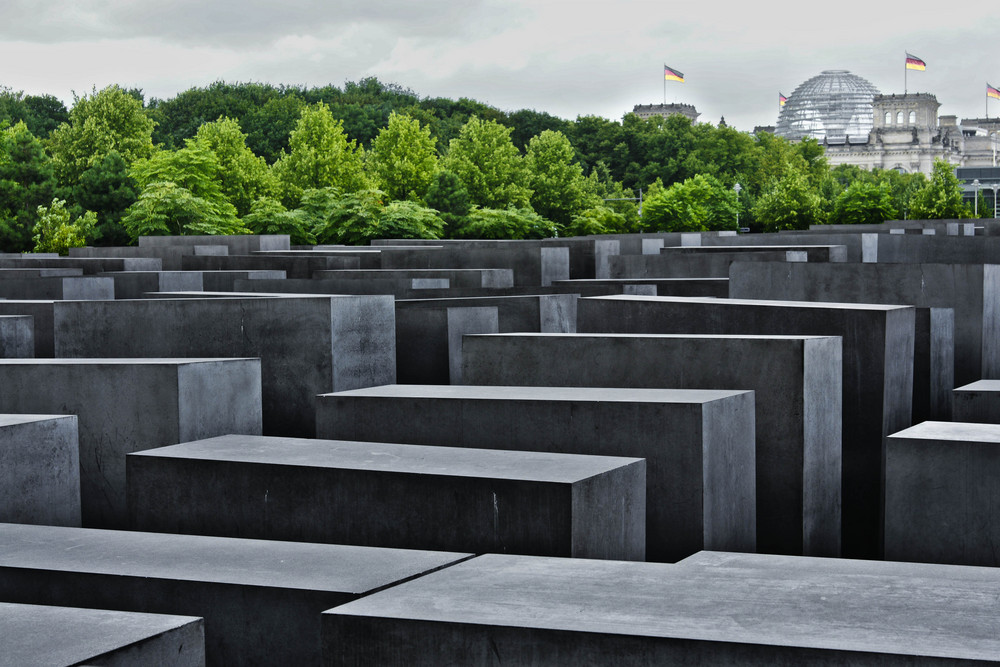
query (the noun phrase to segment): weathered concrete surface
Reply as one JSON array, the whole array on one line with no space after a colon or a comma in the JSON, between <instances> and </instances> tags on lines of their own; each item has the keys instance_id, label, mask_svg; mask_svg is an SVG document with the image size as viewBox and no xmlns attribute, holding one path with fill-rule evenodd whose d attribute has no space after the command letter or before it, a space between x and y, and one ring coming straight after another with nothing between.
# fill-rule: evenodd
<instances>
[{"instance_id":1,"label":"weathered concrete surface","mask_svg":"<svg viewBox=\"0 0 1000 667\"><path fill-rule=\"evenodd\" d=\"M396 301L395 325L396 377L399 383L414 384L462 384L462 337L467 334L494 333L498 331L498 307L450 307L425 301Z\"/></svg>"},{"instance_id":2,"label":"weathered concrete surface","mask_svg":"<svg viewBox=\"0 0 1000 667\"><path fill-rule=\"evenodd\" d=\"M468 384L754 390L756 408L756 468L757 548L758 552L836 556L840 555L841 507L842 350L839 337L717 336L579 334L560 336L520 335L467 337L464 347L464 379Z\"/></svg>"},{"instance_id":3,"label":"weathered concrete surface","mask_svg":"<svg viewBox=\"0 0 1000 667\"><path fill-rule=\"evenodd\" d=\"M1000 380L981 380L953 390L953 406L952 419L957 422L970 422L1000 424Z\"/></svg>"},{"instance_id":4,"label":"weathered concrete surface","mask_svg":"<svg viewBox=\"0 0 1000 667\"><path fill-rule=\"evenodd\" d=\"M911 425L915 318L912 306L661 297L616 296L580 299L578 330L585 332L789 335L843 336L842 554L849 557L878 557L881 551L883 437Z\"/></svg>"},{"instance_id":5,"label":"weathered concrete surface","mask_svg":"<svg viewBox=\"0 0 1000 667\"><path fill-rule=\"evenodd\" d=\"M728 276L716 278L624 278L616 279L555 281L551 287L569 292L575 292L583 296L598 296L616 293L667 296L700 296L724 298L728 297ZM651 287L652 291L647 290Z\"/></svg>"},{"instance_id":6,"label":"weathered concrete surface","mask_svg":"<svg viewBox=\"0 0 1000 667\"><path fill-rule=\"evenodd\" d=\"M0 297L8 299L41 300L97 300L114 298L114 284L107 278L89 275L88 276L48 277L34 277L16 278L8 277L0 281Z\"/></svg>"},{"instance_id":7,"label":"weathered concrete surface","mask_svg":"<svg viewBox=\"0 0 1000 667\"><path fill-rule=\"evenodd\" d=\"M105 302L60 302L56 310L57 354L61 357L260 357L265 434L312 437L316 394L395 382L395 317L391 296L282 296L274 298L233 294L214 298L152 299Z\"/></svg>"},{"instance_id":8,"label":"weathered concrete surface","mask_svg":"<svg viewBox=\"0 0 1000 667\"><path fill-rule=\"evenodd\" d=\"M313 279L340 280L349 285L351 281L366 281L413 279L447 279L451 286L461 288L504 288L513 286L513 271L509 269L487 269L385 269L318 271L313 274Z\"/></svg>"},{"instance_id":9,"label":"weathered concrete surface","mask_svg":"<svg viewBox=\"0 0 1000 667\"><path fill-rule=\"evenodd\" d=\"M195 271L213 271L224 270L228 271L273 270L285 271L287 278L311 278L313 273L320 270L351 269L359 269L359 260L354 257L298 256L246 255L213 256L183 255L181 259L181 269Z\"/></svg>"},{"instance_id":10,"label":"weathered concrete surface","mask_svg":"<svg viewBox=\"0 0 1000 667\"><path fill-rule=\"evenodd\" d=\"M646 558L663 561L676 560L708 546L730 550L755 550L754 434L754 396L748 391L679 390L564 387L421 386L396 385L320 395L317 406L317 431L318 437L480 448L646 458Z\"/></svg>"},{"instance_id":11,"label":"weathered concrete surface","mask_svg":"<svg viewBox=\"0 0 1000 667\"><path fill-rule=\"evenodd\" d=\"M541 295L523 295L416 299L397 301L397 313L399 308L484 307L496 307L498 316L498 333L524 332L549 333L571 333L576 331L577 313L576 305L577 296L573 294L543 294Z\"/></svg>"},{"instance_id":12,"label":"weathered concrete surface","mask_svg":"<svg viewBox=\"0 0 1000 667\"><path fill-rule=\"evenodd\" d=\"M204 287L202 272L194 271L161 271L155 272L132 271L128 272L108 272L100 274L113 280L113 299L140 299L148 292L197 291L202 291Z\"/></svg>"},{"instance_id":13,"label":"weathered concrete surface","mask_svg":"<svg viewBox=\"0 0 1000 667\"><path fill-rule=\"evenodd\" d=\"M320 612L467 557L463 554L229 538L2 524L0 528L0 599L17 603L77 606L204 617L207 662L216 665L314 665L320 660Z\"/></svg>"},{"instance_id":14,"label":"weathered concrete surface","mask_svg":"<svg viewBox=\"0 0 1000 667\"><path fill-rule=\"evenodd\" d=\"M157 258L136 257L132 258L108 257L98 258L46 256L42 254L31 254L20 258L4 257L0 258L0 268L29 269L58 268L75 268L82 269L84 275L95 275L102 272L111 271L158 271L163 269L161 260Z\"/></svg>"},{"instance_id":15,"label":"weathered concrete surface","mask_svg":"<svg viewBox=\"0 0 1000 667\"><path fill-rule=\"evenodd\" d=\"M324 661L326 665L493 665L498 664L733 665L943 665L965 660L997 664L1000 646L994 619L1000 611L1000 571L987 569L742 554L705 553L689 564L624 563L495 555L483 555L323 613Z\"/></svg>"},{"instance_id":16,"label":"weathered concrete surface","mask_svg":"<svg viewBox=\"0 0 1000 667\"><path fill-rule=\"evenodd\" d=\"M911 305L921 307L954 309L955 366L954 381L961 385L984 378L1000 378L1000 266L965 264L774 264L737 264L732 265L730 277L730 296L735 299L750 298Z\"/></svg>"},{"instance_id":17,"label":"weathered concrete surface","mask_svg":"<svg viewBox=\"0 0 1000 667\"><path fill-rule=\"evenodd\" d=\"M847 255L846 246L809 245L753 246L727 246L684 246L661 248L658 255L624 255L610 258L609 275L613 278L728 278L730 265L734 262L846 262Z\"/></svg>"},{"instance_id":18,"label":"weathered concrete surface","mask_svg":"<svg viewBox=\"0 0 1000 667\"><path fill-rule=\"evenodd\" d=\"M996 513L1000 498L1000 425L956 422L925 422L889 436L886 443L885 520L885 557L894 560L1000 567L1000 555L996 546L1000 541L1000 521Z\"/></svg>"},{"instance_id":19,"label":"weathered concrete surface","mask_svg":"<svg viewBox=\"0 0 1000 667\"><path fill-rule=\"evenodd\" d=\"M387 248L381 250L382 268L389 269L416 268L501 268L514 270L514 286L546 286L557 280L570 279L570 253L568 247L544 247L537 242L527 243L516 241L467 242L451 241L433 241L443 246L432 250L417 246L413 248Z\"/></svg>"},{"instance_id":20,"label":"weathered concrete surface","mask_svg":"<svg viewBox=\"0 0 1000 667\"><path fill-rule=\"evenodd\" d=\"M949 308L915 308L914 371L912 421L916 423L929 420L950 420L952 416L952 393L955 383L954 309Z\"/></svg>"},{"instance_id":21,"label":"weathered concrete surface","mask_svg":"<svg viewBox=\"0 0 1000 667\"><path fill-rule=\"evenodd\" d=\"M34 331L33 318L28 315L0 315L0 359L7 358L31 358L35 356L34 341Z\"/></svg>"},{"instance_id":22,"label":"weathered concrete surface","mask_svg":"<svg viewBox=\"0 0 1000 667\"><path fill-rule=\"evenodd\" d=\"M77 608L19 604L0 602L0 644L3 648L0 664L11 667L33 665L100 665L104 667L127 667L135 665L161 665L165 667L203 667L205 663L204 623L202 618Z\"/></svg>"},{"instance_id":23,"label":"weathered concrete surface","mask_svg":"<svg viewBox=\"0 0 1000 667\"><path fill-rule=\"evenodd\" d=\"M73 415L56 415L0 414L0 522L69 526L81 526L80 474L77 417Z\"/></svg>"},{"instance_id":24,"label":"weathered concrete surface","mask_svg":"<svg viewBox=\"0 0 1000 667\"><path fill-rule=\"evenodd\" d=\"M349 441L237 436L225 436L130 454L127 462L128 492L131 526L138 530L432 550L510 553L624 560L645 560L645 460L632 458Z\"/></svg>"},{"instance_id":25,"label":"weathered concrete surface","mask_svg":"<svg viewBox=\"0 0 1000 667\"><path fill-rule=\"evenodd\" d=\"M52 358L54 354L54 337L53 318L54 300L6 300L0 299L0 316L30 316L32 320L33 330L32 334L34 350L33 357L44 358ZM17 343L18 349L22 349L21 343Z\"/></svg>"},{"instance_id":26,"label":"weathered concrete surface","mask_svg":"<svg viewBox=\"0 0 1000 667\"><path fill-rule=\"evenodd\" d=\"M265 293L347 295L391 295L397 299L410 298L419 298L428 292L448 292L450 288L448 279L424 279L416 278L371 280L373 281L293 278L277 280L238 280L234 282L233 289L238 292L251 293L256 292Z\"/></svg>"},{"instance_id":27,"label":"weathered concrete surface","mask_svg":"<svg viewBox=\"0 0 1000 667\"><path fill-rule=\"evenodd\" d=\"M127 523L125 499L125 453L228 433L260 434L261 428L260 360L256 359L58 359L50 360L0 360L0 413L69 414L78 415L80 486L83 525L124 528Z\"/></svg>"},{"instance_id":28,"label":"weathered concrete surface","mask_svg":"<svg viewBox=\"0 0 1000 667\"><path fill-rule=\"evenodd\" d=\"M288 250L290 246L290 237L286 235L258 235L249 234L241 235L139 236L138 247L144 249L149 249L173 246L191 246L224 245L228 248L230 255L247 255L255 251L278 250Z\"/></svg>"},{"instance_id":29,"label":"weathered concrete surface","mask_svg":"<svg viewBox=\"0 0 1000 667\"><path fill-rule=\"evenodd\" d=\"M279 270L263 270L229 271L205 271L201 273L204 291L224 291L228 292L241 291L235 288L234 283L239 280L251 281L260 280L282 280L286 278L286 272Z\"/></svg>"}]
</instances>

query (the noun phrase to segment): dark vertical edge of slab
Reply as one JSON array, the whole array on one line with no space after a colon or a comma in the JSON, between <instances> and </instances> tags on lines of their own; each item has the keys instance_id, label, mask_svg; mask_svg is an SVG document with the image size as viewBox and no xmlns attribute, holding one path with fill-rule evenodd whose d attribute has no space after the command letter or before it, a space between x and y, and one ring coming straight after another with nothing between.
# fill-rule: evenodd
<instances>
[{"instance_id":1,"label":"dark vertical edge of slab","mask_svg":"<svg viewBox=\"0 0 1000 667\"><path fill-rule=\"evenodd\" d=\"M756 550L756 507L755 392L748 391L723 401L714 401L704 404L702 410L702 475L703 549L752 552Z\"/></svg>"},{"instance_id":2,"label":"dark vertical edge of slab","mask_svg":"<svg viewBox=\"0 0 1000 667\"><path fill-rule=\"evenodd\" d=\"M644 458L574 484L572 504L572 557L645 561L646 489L646 463Z\"/></svg>"},{"instance_id":3,"label":"dark vertical edge of slab","mask_svg":"<svg viewBox=\"0 0 1000 667\"><path fill-rule=\"evenodd\" d=\"M390 296L375 296L331 298L331 346L333 363L331 391L340 391L396 383L396 328L394 298Z\"/></svg>"},{"instance_id":4,"label":"dark vertical edge of slab","mask_svg":"<svg viewBox=\"0 0 1000 667\"><path fill-rule=\"evenodd\" d=\"M838 557L841 553L841 517L843 370L842 337L827 337L804 340L804 430L802 481L802 555Z\"/></svg>"},{"instance_id":5,"label":"dark vertical edge of slab","mask_svg":"<svg viewBox=\"0 0 1000 667\"><path fill-rule=\"evenodd\" d=\"M467 334L483 334L498 333L499 329L498 307L463 307L446 309L448 370L448 384L462 385L463 338Z\"/></svg>"},{"instance_id":6,"label":"dark vertical edge of slab","mask_svg":"<svg viewBox=\"0 0 1000 667\"><path fill-rule=\"evenodd\" d=\"M983 277L982 296L983 300L982 345L982 379L989 379L1000 378L1000 265L986 263L983 267Z\"/></svg>"},{"instance_id":7,"label":"dark vertical edge of slab","mask_svg":"<svg viewBox=\"0 0 1000 667\"><path fill-rule=\"evenodd\" d=\"M246 358L184 364L179 365L177 371L178 427L178 443L229 434L262 435L262 400L261 363L259 358ZM224 377L227 383L223 388L219 385L219 377ZM203 428L210 423L211 429Z\"/></svg>"},{"instance_id":8,"label":"dark vertical edge of slab","mask_svg":"<svg viewBox=\"0 0 1000 667\"><path fill-rule=\"evenodd\" d=\"M955 317L953 308L930 308L930 333L931 337L930 358L930 376L929 419L947 421L952 420L952 392L955 386L955 345L954 341ZM996 296L1000 299L1000 291ZM915 414L913 420L918 421Z\"/></svg>"}]
</instances>

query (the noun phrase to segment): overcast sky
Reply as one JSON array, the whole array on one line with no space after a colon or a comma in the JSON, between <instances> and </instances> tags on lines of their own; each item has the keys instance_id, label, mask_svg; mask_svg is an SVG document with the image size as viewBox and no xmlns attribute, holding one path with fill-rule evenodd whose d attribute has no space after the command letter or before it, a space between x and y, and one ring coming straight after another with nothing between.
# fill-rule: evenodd
<instances>
[{"instance_id":1,"label":"overcast sky","mask_svg":"<svg viewBox=\"0 0 1000 667\"><path fill-rule=\"evenodd\" d=\"M936 93L943 114L980 118L986 114L985 82L1000 87L1000 4L978 0L960 3L842 1L825 3L758 1L686 2L519 0L105 0L0 0L0 85L33 94L50 93L71 103L73 90L79 94L114 83L143 89L148 97L168 98L193 86L205 86L216 80L338 86L370 76L407 87L421 96L470 97L507 111L529 108L570 119L591 114L618 120L636 104L664 101L663 63L685 73L686 83L666 82L666 100L695 104L703 122L718 123L720 116L743 131L776 122L778 92L790 95L800 83L826 69L846 69L869 80L884 93L902 92L906 50L928 62L926 72L909 71L908 91ZM989 115L1000 116L1000 100L992 100Z\"/></svg>"}]
</instances>

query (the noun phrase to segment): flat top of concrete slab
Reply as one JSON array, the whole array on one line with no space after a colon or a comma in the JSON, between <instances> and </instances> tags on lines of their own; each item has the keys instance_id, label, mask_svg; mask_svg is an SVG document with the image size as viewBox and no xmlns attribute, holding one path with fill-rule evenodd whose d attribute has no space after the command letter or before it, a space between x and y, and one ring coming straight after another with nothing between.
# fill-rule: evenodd
<instances>
[{"instance_id":1,"label":"flat top of concrete slab","mask_svg":"<svg viewBox=\"0 0 1000 667\"><path fill-rule=\"evenodd\" d=\"M842 560L809 558L740 554L741 558L775 564L754 569L497 555L485 555L325 612L335 614L683 639L912 655L995 660L1000 653L1000 638L996 620L1000 610L1000 570L993 568L964 568L975 573L950 575L946 565L914 565L910 573L901 573L895 565L869 561L845 567Z\"/></svg>"},{"instance_id":2,"label":"flat top of concrete slab","mask_svg":"<svg viewBox=\"0 0 1000 667\"><path fill-rule=\"evenodd\" d=\"M606 296L585 297L581 300L609 300L672 303L706 304L728 306L762 306L792 308L829 309L885 311L913 307L906 305L895 305L823 302L764 300L740 299L723 299L708 297L682 297L638 295L604 295ZM855 267L859 264L845 264L844 266ZM838 265L824 263L823 266L833 266Z\"/></svg>"},{"instance_id":3,"label":"flat top of concrete slab","mask_svg":"<svg viewBox=\"0 0 1000 667\"><path fill-rule=\"evenodd\" d=\"M470 554L205 536L167 534L14 524L0 524L0 567L28 570L52 570L148 578L171 579L242 585L362 594L467 558Z\"/></svg>"},{"instance_id":4,"label":"flat top of concrete slab","mask_svg":"<svg viewBox=\"0 0 1000 667\"><path fill-rule=\"evenodd\" d=\"M728 334L662 334L640 333L570 333L548 332L513 332L509 333L465 334L467 336L510 337L535 338L555 338L584 340L609 338L628 339L694 340L741 340L758 341L781 340L794 340L798 341L816 339L841 338L837 336L807 335Z\"/></svg>"},{"instance_id":5,"label":"flat top of concrete slab","mask_svg":"<svg viewBox=\"0 0 1000 667\"><path fill-rule=\"evenodd\" d=\"M434 446L259 436L228 435L138 452L127 456L190 459L305 467L376 471L450 477L462 477L569 483L589 478L641 460L633 458L490 449L459 448Z\"/></svg>"},{"instance_id":6,"label":"flat top of concrete slab","mask_svg":"<svg viewBox=\"0 0 1000 667\"><path fill-rule=\"evenodd\" d=\"M627 403L678 403L682 404L705 403L749 393L741 390L657 389L626 388L560 387L498 386L476 385L417 385L395 384L324 394L320 396L334 398L342 396L349 397L426 399L452 399L477 400L587 402L604 403L622 402Z\"/></svg>"},{"instance_id":7,"label":"flat top of concrete slab","mask_svg":"<svg viewBox=\"0 0 1000 667\"><path fill-rule=\"evenodd\" d=\"M52 359L40 358L18 359L0 359L0 365L9 366L13 365L26 366L78 366L119 365L138 366L161 365L174 366L235 361L260 361L255 357L195 358L64 358Z\"/></svg>"},{"instance_id":8,"label":"flat top of concrete slab","mask_svg":"<svg viewBox=\"0 0 1000 667\"><path fill-rule=\"evenodd\" d=\"M75 415L59 415L37 414L0 414L0 428L8 426L18 425L46 421L65 419L76 419Z\"/></svg>"},{"instance_id":9,"label":"flat top of concrete slab","mask_svg":"<svg viewBox=\"0 0 1000 667\"><path fill-rule=\"evenodd\" d=\"M70 665L82 662L202 620L195 617L8 603L0 601L0 644L3 648L0 658L0 666L46 665Z\"/></svg>"},{"instance_id":10,"label":"flat top of concrete slab","mask_svg":"<svg viewBox=\"0 0 1000 667\"><path fill-rule=\"evenodd\" d=\"M986 444L1000 443L1000 424L926 421L889 436L894 439L910 439L971 442Z\"/></svg>"},{"instance_id":11,"label":"flat top of concrete slab","mask_svg":"<svg viewBox=\"0 0 1000 667\"><path fill-rule=\"evenodd\" d=\"M1000 380L996 380L984 379L954 389L954 391L968 391L989 392L1000 391Z\"/></svg>"}]
</instances>

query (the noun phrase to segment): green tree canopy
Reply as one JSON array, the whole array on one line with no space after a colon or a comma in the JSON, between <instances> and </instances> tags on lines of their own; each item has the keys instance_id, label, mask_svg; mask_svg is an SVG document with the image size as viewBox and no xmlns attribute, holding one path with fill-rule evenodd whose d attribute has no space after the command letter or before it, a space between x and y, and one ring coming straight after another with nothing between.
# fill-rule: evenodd
<instances>
[{"instance_id":1,"label":"green tree canopy","mask_svg":"<svg viewBox=\"0 0 1000 667\"><path fill-rule=\"evenodd\" d=\"M37 211L38 219L33 229L34 252L56 252L62 255L68 255L69 248L85 246L96 225L97 217L94 212L88 211L72 221L70 213L65 207L66 201L54 198L49 206L38 206Z\"/></svg>"},{"instance_id":2,"label":"green tree canopy","mask_svg":"<svg viewBox=\"0 0 1000 667\"><path fill-rule=\"evenodd\" d=\"M377 134L367 155L367 161L375 186L385 192L391 199L420 201L424 198L437 170L437 156L435 144L428 127L422 128L417 120L393 112L389 117L387 126Z\"/></svg>"},{"instance_id":3,"label":"green tree canopy","mask_svg":"<svg viewBox=\"0 0 1000 667\"><path fill-rule=\"evenodd\" d=\"M457 138L451 140L448 153L442 161L442 167L455 173L469 194L471 203L484 207L504 209L508 207L527 207L530 201L531 191L528 185L529 176L527 167L521 155L510 139L510 129L494 121L485 121L473 116L462 128Z\"/></svg>"},{"instance_id":4,"label":"green tree canopy","mask_svg":"<svg viewBox=\"0 0 1000 667\"><path fill-rule=\"evenodd\" d=\"M256 200L262 197L275 197L278 193L278 183L264 159L254 155L246 145L246 136L235 119L221 118L215 121L203 124L196 133L195 139L214 153L218 161L219 167L217 172L222 194L235 206L238 215L243 216L247 214Z\"/></svg>"},{"instance_id":5,"label":"green tree canopy","mask_svg":"<svg viewBox=\"0 0 1000 667\"><path fill-rule=\"evenodd\" d=\"M529 176L529 186L532 192L530 202L533 209L542 216L562 225L569 225L573 218L587 208L599 205L601 200L589 191L580 165L575 163L573 147L565 135L558 131L546 130L530 140L526 157Z\"/></svg>"},{"instance_id":6,"label":"green tree canopy","mask_svg":"<svg viewBox=\"0 0 1000 667\"><path fill-rule=\"evenodd\" d=\"M82 173L76 184L71 188L72 198L78 208L95 212L98 218L98 224L94 234L96 244L108 246L117 246L129 244L130 238L120 223L126 209L138 199L139 187L129 174L128 166L116 150L112 150Z\"/></svg>"},{"instance_id":7,"label":"green tree canopy","mask_svg":"<svg viewBox=\"0 0 1000 667\"><path fill-rule=\"evenodd\" d=\"M942 160L935 160L930 181L925 184L913 194L910 203L910 217L914 219L947 219L968 218L972 217L972 212L963 201L962 190L958 180L954 173L954 166Z\"/></svg>"},{"instance_id":8,"label":"green tree canopy","mask_svg":"<svg viewBox=\"0 0 1000 667\"><path fill-rule=\"evenodd\" d=\"M806 229L812 224L823 224L826 218L822 199L803 173L796 171L791 171L778 180L758 198L752 209L754 218L764 227L764 231L772 232L784 229Z\"/></svg>"},{"instance_id":9,"label":"green tree canopy","mask_svg":"<svg viewBox=\"0 0 1000 667\"><path fill-rule=\"evenodd\" d=\"M858 180L850 184L835 200L833 212L830 218L831 224L879 224L896 216L896 209L889 184L885 182L877 184Z\"/></svg>"},{"instance_id":10,"label":"green tree canopy","mask_svg":"<svg viewBox=\"0 0 1000 667\"><path fill-rule=\"evenodd\" d=\"M645 202L642 220L643 227L650 231L670 232L691 231L736 230L736 193L725 187L713 176L697 175L679 183L675 183L668 188L654 192Z\"/></svg>"},{"instance_id":11,"label":"green tree canopy","mask_svg":"<svg viewBox=\"0 0 1000 667\"><path fill-rule=\"evenodd\" d=\"M11 252L22 252L32 249L32 231L38 216L38 207L51 202L56 189L52 162L45 151L40 140L31 133L24 122L20 121L12 127L0 131L0 251Z\"/></svg>"},{"instance_id":12,"label":"green tree canopy","mask_svg":"<svg viewBox=\"0 0 1000 667\"><path fill-rule=\"evenodd\" d=\"M529 208L492 209L476 207L471 210L454 231L454 236L458 238L475 239L537 239L553 237L556 233L558 227Z\"/></svg>"}]
</instances>

